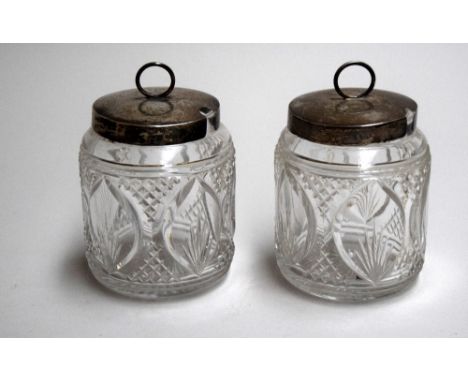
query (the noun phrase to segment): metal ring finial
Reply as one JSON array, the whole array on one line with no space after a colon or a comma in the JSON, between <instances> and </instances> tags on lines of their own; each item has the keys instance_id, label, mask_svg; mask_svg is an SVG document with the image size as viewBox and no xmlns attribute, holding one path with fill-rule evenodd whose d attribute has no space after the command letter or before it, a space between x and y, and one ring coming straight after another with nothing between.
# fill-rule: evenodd
<instances>
[{"instance_id":1,"label":"metal ring finial","mask_svg":"<svg viewBox=\"0 0 468 382\"><path fill-rule=\"evenodd\" d=\"M175 77L174 73L171 68L167 65L163 63L154 62L150 62L142 66L137 72L135 80L137 89L147 98L161 98L165 97L171 93L175 86ZM160 67L166 70L170 77L171 81L169 87L163 92L159 94L152 94L143 88L140 82L140 78L143 72L150 67Z\"/></svg>"},{"instance_id":2,"label":"metal ring finial","mask_svg":"<svg viewBox=\"0 0 468 382\"><path fill-rule=\"evenodd\" d=\"M336 72L333 79L334 87L337 93L344 98L359 98L364 97L370 94L374 87L376 78L375 73L370 65L366 63L358 61L352 61L344 64L339 67ZM366 68L369 73L371 77L371 82L369 86L365 91L358 95L352 96L354 95L348 95L343 92L340 87L338 81L340 75L343 70L350 66L360 66Z\"/></svg>"}]
</instances>

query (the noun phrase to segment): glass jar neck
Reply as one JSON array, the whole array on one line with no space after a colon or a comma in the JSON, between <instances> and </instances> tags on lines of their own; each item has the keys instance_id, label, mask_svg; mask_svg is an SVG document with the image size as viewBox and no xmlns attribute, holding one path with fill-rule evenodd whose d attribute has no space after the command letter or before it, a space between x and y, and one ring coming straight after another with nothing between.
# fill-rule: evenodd
<instances>
[{"instance_id":1,"label":"glass jar neck","mask_svg":"<svg viewBox=\"0 0 468 382\"><path fill-rule=\"evenodd\" d=\"M421 131L417 129L411 134L399 139L381 143L371 144L360 146L348 146L326 145L306 140L295 135L286 128L283 132L279 142L278 149L287 151L292 155L301 159L326 164L352 166L356 166L363 169L373 166L395 163L403 161L423 155L427 147L427 143L425 138Z\"/></svg>"},{"instance_id":2,"label":"glass jar neck","mask_svg":"<svg viewBox=\"0 0 468 382\"><path fill-rule=\"evenodd\" d=\"M124 165L145 166L166 166L181 165L201 161L212 158L220 154L229 147L228 143L231 142L230 134L223 124L217 130L209 131L207 135L201 139L181 144L168 145L162 146L146 146L126 144L112 141L97 134L93 129L89 129L84 135L82 143L82 149L92 156L105 161Z\"/></svg>"}]
</instances>

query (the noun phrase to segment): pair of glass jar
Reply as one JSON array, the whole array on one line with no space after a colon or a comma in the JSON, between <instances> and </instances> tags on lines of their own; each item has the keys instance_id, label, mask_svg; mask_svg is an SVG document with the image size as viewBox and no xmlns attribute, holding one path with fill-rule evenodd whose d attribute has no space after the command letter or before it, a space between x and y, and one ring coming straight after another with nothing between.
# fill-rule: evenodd
<instances>
[{"instance_id":1,"label":"pair of glass jar","mask_svg":"<svg viewBox=\"0 0 468 382\"><path fill-rule=\"evenodd\" d=\"M309 93L290 102L288 124L282 133L275 152L276 206L275 241L279 268L287 280L300 289L313 295L334 300L357 301L371 299L398 291L410 283L420 271L424 260L426 229L426 206L430 167L429 148L423 135L416 127L416 102L402 95L374 89L375 73L366 63L352 62L341 66L334 77L335 89ZM125 295L153 299L192 292L208 287L223 277L228 270L234 254L235 204L235 168L234 147L229 133L220 121L220 104L214 96L195 90L175 88L175 75L166 64L148 63L139 70L136 77L137 89L118 92L100 98L93 105L92 128L85 133L80 152L80 168L87 258L92 274L106 287ZM363 65L371 75L371 86L367 89L341 89L337 81L341 71L349 65ZM164 68L172 78L169 88L143 88L140 83L141 73L152 65Z\"/></svg>"}]
</instances>

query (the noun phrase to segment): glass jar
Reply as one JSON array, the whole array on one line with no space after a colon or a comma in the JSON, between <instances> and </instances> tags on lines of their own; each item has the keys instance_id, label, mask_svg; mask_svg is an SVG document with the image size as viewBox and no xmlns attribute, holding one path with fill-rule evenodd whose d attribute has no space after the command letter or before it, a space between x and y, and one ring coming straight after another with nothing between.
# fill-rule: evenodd
<instances>
[{"instance_id":1,"label":"glass jar","mask_svg":"<svg viewBox=\"0 0 468 382\"><path fill-rule=\"evenodd\" d=\"M208 94L190 89L174 88L175 78L171 69L164 64L148 63L138 71L136 81L138 90L127 90L107 95L97 100L93 106L92 127L85 133L80 150L80 168L87 261L94 276L105 286L124 295L146 298L156 298L192 292L213 284L228 272L234 251L233 237L235 225L234 209L235 169L234 147L229 133L219 120L219 100ZM171 76L170 88L141 88L140 77L145 69L152 66L163 67Z\"/></svg>"},{"instance_id":2,"label":"glass jar","mask_svg":"<svg viewBox=\"0 0 468 382\"><path fill-rule=\"evenodd\" d=\"M310 294L327 299L345 301L359 301L372 299L401 290L413 281L423 266L426 241L427 198L430 170L430 151L424 135L416 126L417 105L412 99L396 93L373 89L376 75L366 63L352 61L339 68L334 77L335 90L324 90L303 95L290 102L288 124L282 133L275 151L276 210L276 240L277 263L284 277L296 287ZM342 70L351 65L364 66L371 74L371 85L367 90L356 88L341 89L338 84L338 78Z\"/></svg>"}]
</instances>

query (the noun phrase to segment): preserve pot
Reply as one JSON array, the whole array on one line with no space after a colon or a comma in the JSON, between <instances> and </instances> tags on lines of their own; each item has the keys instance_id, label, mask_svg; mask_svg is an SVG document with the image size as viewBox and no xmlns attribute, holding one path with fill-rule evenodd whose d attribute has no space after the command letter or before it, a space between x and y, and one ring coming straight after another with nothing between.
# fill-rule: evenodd
<instances>
[{"instance_id":1,"label":"preserve pot","mask_svg":"<svg viewBox=\"0 0 468 382\"><path fill-rule=\"evenodd\" d=\"M100 97L93 105L92 126L83 137L80 153L80 168L87 261L93 274L100 283L112 290L125 295L146 298L156 298L193 292L211 285L225 275L230 265L234 251L233 237L235 224L234 209L235 175L234 149L229 132L220 122L220 105L216 98L201 91L175 87L175 75L166 64L148 63L139 70L136 77L137 89L126 90ZM143 88L140 83L140 77L144 70L153 66L164 68L172 78L169 88Z\"/></svg>"},{"instance_id":2,"label":"preserve pot","mask_svg":"<svg viewBox=\"0 0 468 382\"><path fill-rule=\"evenodd\" d=\"M370 66L361 62L351 62L340 67L334 77L335 89L317 91L297 97L290 103L287 127L283 130L275 152L276 209L276 243L277 263L284 277L292 284L306 293L332 300L355 301L368 300L402 290L414 280L423 266L426 245L427 199L431 160L429 147L423 134L416 126L417 105L412 99L397 93L381 90L374 90L375 74ZM344 68L356 64L367 69L371 76L371 84L368 89L339 87L338 78Z\"/></svg>"}]
</instances>

